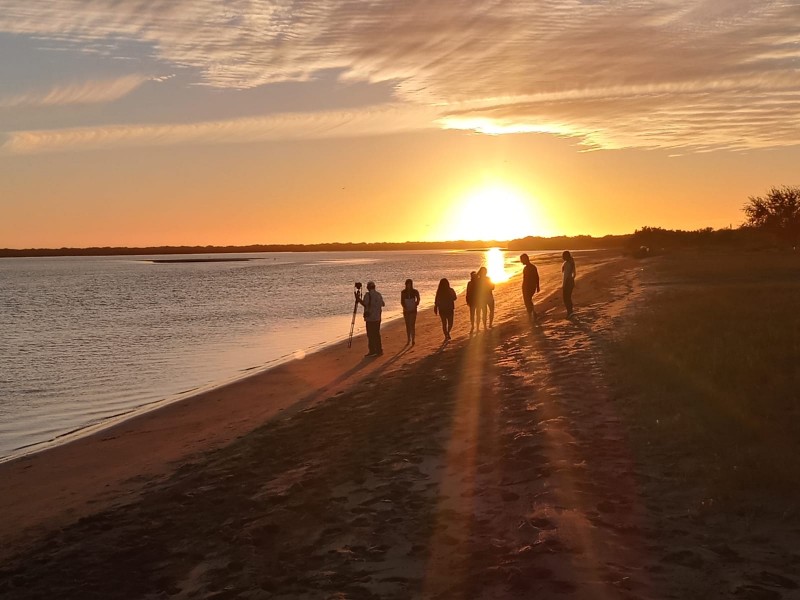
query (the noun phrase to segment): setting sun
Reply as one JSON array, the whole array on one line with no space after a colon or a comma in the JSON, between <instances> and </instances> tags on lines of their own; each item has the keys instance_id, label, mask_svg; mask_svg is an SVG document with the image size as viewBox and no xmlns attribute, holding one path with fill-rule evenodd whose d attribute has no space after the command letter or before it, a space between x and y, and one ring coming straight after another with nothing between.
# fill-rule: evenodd
<instances>
[{"instance_id":1,"label":"setting sun","mask_svg":"<svg viewBox=\"0 0 800 600\"><path fill-rule=\"evenodd\" d=\"M456 214L449 233L449 239L500 240L507 240L533 235L541 230L541 225L534 216L531 205L533 201L515 189L504 185L491 185L480 189L468 195L454 207Z\"/></svg>"}]
</instances>

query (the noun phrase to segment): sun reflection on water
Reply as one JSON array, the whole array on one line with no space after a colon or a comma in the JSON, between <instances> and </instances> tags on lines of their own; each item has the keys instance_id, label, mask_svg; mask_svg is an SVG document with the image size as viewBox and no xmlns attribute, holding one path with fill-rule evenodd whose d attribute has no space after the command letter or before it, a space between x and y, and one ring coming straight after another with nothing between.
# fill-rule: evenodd
<instances>
[{"instance_id":1,"label":"sun reflection on water","mask_svg":"<svg viewBox=\"0 0 800 600\"><path fill-rule=\"evenodd\" d=\"M488 275L493 282L498 283L507 281L511 275L506 271L505 264L505 256L503 251L498 248L491 248L486 251L485 258Z\"/></svg>"}]
</instances>

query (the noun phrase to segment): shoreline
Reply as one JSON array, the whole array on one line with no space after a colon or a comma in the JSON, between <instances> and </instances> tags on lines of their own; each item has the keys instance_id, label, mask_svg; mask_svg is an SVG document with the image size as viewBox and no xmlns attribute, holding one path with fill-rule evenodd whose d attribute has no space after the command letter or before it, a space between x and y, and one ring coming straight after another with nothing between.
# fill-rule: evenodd
<instances>
[{"instance_id":1,"label":"shoreline","mask_svg":"<svg viewBox=\"0 0 800 600\"><path fill-rule=\"evenodd\" d=\"M0 463L0 477L6 484L0 507L5 517L0 526L0 538L6 540L2 554L10 553L55 528L59 528L84 516L137 498L147 486L164 479L177 468L226 445L277 418L285 418L324 401L331 400L371 377L386 376L413 369L417 362L444 350L439 321L430 307L420 311L417 324L418 342L414 348L406 348L402 319L389 320L382 328L385 356L380 359L366 359L361 356L366 345L364 333L354 339L353 347L349 351L344 340L332 343L302 360L289 361L257 373L249 373L237 380L145 412L64 443ZM517 277L498 285L497 296L513 297L513 301L502 300L499 304L495 327L519 315L522 308L516 293ZM560 304L557 265L561 260L552 258L541 262L544 293L539 304ZM469 315L462 293L458 300L452 346L460 346L468 342ZM602 263L604 259L592 252L593 260Z\"/></svg>"},{"instance_id":2,"label":"shoreline","mask_svg":"<svg viewBox=\"0 0 800 600\"><path fill-rule=\"evenodd\" d=\"M246 378L258 376L270 370L295 360L305 360L318 353L348 340L348 334L331 339L318 342L308 347L299 349L270 360L263 364L242 369L227 378L193 387L185 391L175 393L169 396L149 401L105 418L98 422L79 426L44 440L29 443L11 450L8 454L0 455L0 465L74 442L85 437L101 433L105 430L123 424L127 421L179 402L190 401L195 397L235 383ZM383 321L382 330L396 321L402 321L402 313L398 313ZM551 260L550 251L532 251L538 253L534 256ZM420 311L432 310L433 300L420 304ZM353 337L353 345L360 339L366 339L366 335L363 331ZM505 285L519 277L518 273L498 285ZM592 249L584 252L604 252L604 249ZM362 313L360 308L356 322L362 321ZM229 259L208 259L213 262L226 261ZM461 297L465 284L460 289L456 288ZM298 358L297 352L303 352L302 358ZM185 262L194 262L193 258ZM457 249L457 251L472 251Z\"/></svg>"}]
</instances>

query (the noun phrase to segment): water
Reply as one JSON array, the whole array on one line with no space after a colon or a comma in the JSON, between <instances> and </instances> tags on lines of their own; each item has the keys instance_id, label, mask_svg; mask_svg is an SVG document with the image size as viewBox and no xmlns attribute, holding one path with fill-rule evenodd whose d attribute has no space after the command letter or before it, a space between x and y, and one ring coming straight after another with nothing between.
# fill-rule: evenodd
<instances>
[{"instance_id":1,"label":"water","mask_svg":"<svg viewBox=\"0 0 800 600\"><path fill-rule=\"evenodd\" d=\"M170 401L306 353L348 336L353 307L353 282L374 279L387 304L384 320L400 315L399 294L407 277L412 277L425 305L431 304L439 279L446 276L459 292L465 286L469 272L487 261L483 253L460 251L423 251L415 252L355 252L209 255L205 258L247 258L240 262L210 262L156 263L158 259L204 258L197 256L95 257L0 259L0 458L36 449L67 434L149 406ZM356 333L363 331L363 320L358 316ZM517 269L514 256L508 260L509 269Z\"/></svg>"}]
</instances>

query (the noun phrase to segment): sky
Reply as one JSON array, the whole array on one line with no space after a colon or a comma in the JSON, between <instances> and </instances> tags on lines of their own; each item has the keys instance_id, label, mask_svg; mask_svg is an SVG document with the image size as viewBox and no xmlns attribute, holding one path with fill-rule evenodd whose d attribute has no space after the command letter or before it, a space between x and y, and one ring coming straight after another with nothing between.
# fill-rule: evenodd
<instances>
[{"instance_id":1,"label":"sky","mask_svg":"<svg viewBox=\"0 0 800 600\"><path fill-rule=\"evenodd\" d=\"M306 0L302 1L216 0L0 0L0 247L207 245L518 238L528 235L626 234L644 226L688 229L739 226L748 196L763 195L772 186L800 184L800 1L796 0Z\"/></svg>"}]
</instances>

